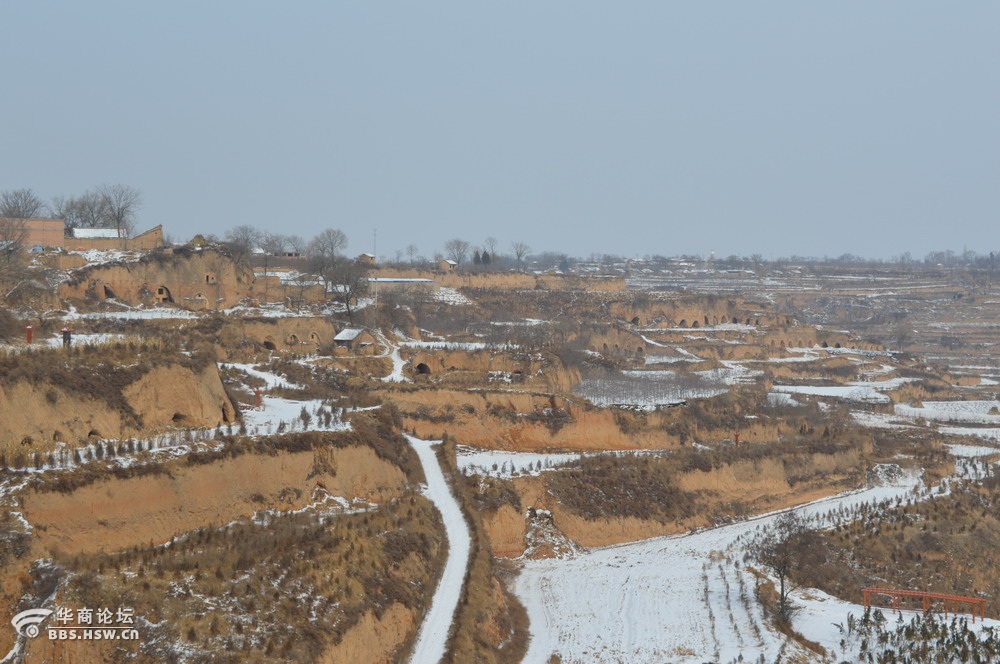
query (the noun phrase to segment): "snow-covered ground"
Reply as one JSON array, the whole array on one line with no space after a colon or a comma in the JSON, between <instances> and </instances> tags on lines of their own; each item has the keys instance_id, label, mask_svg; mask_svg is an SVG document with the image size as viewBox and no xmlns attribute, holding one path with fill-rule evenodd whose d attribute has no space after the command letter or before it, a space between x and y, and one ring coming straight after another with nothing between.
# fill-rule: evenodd
<instances>
[{"instance_id":1,"label":"snow-covered ground","mask_svg":"<svg viewBox=\"0 0 1000 664\"><path fill-rule=\"evenodd\" d=\"M280 376L271 372L256 369L254 364L246 363L223 363L219 368L224 369L228 366L242 371L265 382L265 389L270 389L278 387L283 388L292 388L292 384Z\"/></svg>"},{"instance_id":2,"label":"snow-covered ground","mask_svg":"<svg viewBox=\"0 0 1000 664\"><path fill-rule=\"evenodd\" d=\"M702 398L715 396L727 392L726 388L714 387L719 383L712 383L699 376L685 376L669 370L628 370L602 377L584 378L573 391L598 406L627 406L647 410L653 410L659 406L676 404L692 398Z\"/></svg>"},{"instance_id":3,"label":"snow-covered ground","mask_svg":"<svg viewBox=\"0 0 1000 664\"><path fill-rule=\"evenodd\" d=\"M526 560L513 588L528 610L531 639L524 663L543 664L556 653L564 664L607 662L672 662L685 663L755 661L762 655L768 663L800 652L808 662L819 659L770 627L754 597L754 578L740 567L741 543L778 517L775 513L747 521L679 536L664 537L581 552L567 559ZM832 653L840 653L839 633L833 625L845 622L848 611L860 616L863 607L827 597L815 591L798 592L793 598L803 608L794 625L805 637L817 641ZM835 496L795 508L803 517L834 521L834 511L906 496L922 485L917 473L903 473L885 485Z\"/></svg>"},{"instance_id":4,"label":"snow-covered ground","mask_svg":"<svg viewBox=\"0 0 1000 664\"><path fill-rule=\"evenodd\" d=\"M384 334L380 330L375 333L377 339L384 350L381 356L386 356L390 357L393 367L389 375L381 378L382 382L411 382L404 375L403 370L407 362L400 356L399 346L392 342L390 338Z\"/></svg>"},{"instance_id":5,"label":"snow-covered ground","mask_svg":"<svg viewBox=\"0 0 1000 664\"><path fill-rule=\"evenodd\" d=\"M122 309L81 313L71 308L64 318L68 320L81 319L106 319L111 318L115 319L136 320L167 319L193 319L199 316L194 312L173 307L152 307L148 308L138 307L129 307L119 303Z\"/></svg>"},{"instance_id":6,"label":"snow-covered ground","mask_svg":"<svg viewBox=\"0 0 1000 664\"><path fill-rule=\"evenodd\" d=\"M762 375L763 371L754 369L750 369L739 363L734 361L722 361L723 367L702 371L694 373L712 382L726 385L749 384L755 384L756 378Z\"/></svg>"},{"instance_id":7,"label":"snow-covered ground","mask_svg":"<svg viewBox=\"0 0 1000 664\"><path fill-rule=\"evenodd\" d=\"M578 460L581 455L562 453L540 453L500 451L459 446L457 450L457 462L459 469L463 472L509 478L516 474L537 474L545 470L550 470L560 465Z\"/></svg>"},{"instance_id":8,"label":"snow-covered ground","mask_svg":"<svg viewBox=\"0 0 1000 664\"><path fill-rule=\"evenodd\" d=\"M468 528L458 504L449 488L432 447L437 441L427 441L407 436L408 441L419 457L427 482L424 495L433 502L440 512L445 526L449 549L447 562L429 609L421 625L416 644L410 660L413 664L432 664L440 661L444 655L448 636L461 595L471 550L471 542Z\"/></svg>"},{"instance_id":9,"label":"snow-covered ground","mask_svg":"<svg viewBox=\"0 0 1000 664\"><path fill-rule=\"evenodd\" d=\"M339 408L332 408L322 400L296 400L267 395L267 390L275 388L292 388L299 387L277 374L255 368L254 364L236 363L225 363L222 367L230 367L241 370L265 383L261 408L244 410L242 414L249 434L262 435L275 433L283 422L286 430L342 431L350 429L350 424L342 421L342 414ZM302 414L304 410L308 417L304 422ZM330 416L329 424L325 416L328 412Z\"/></svg>"},{"instance_id":10,"label":"snow-covered ground","mask_svg":"<svg viewBox=\"0 0 1000 664\"><path fill-rule=\"evenodd\" d=\"M488 348L503 349L503 348L510 349L515 346L500 344L489 344L481 342L460 342L438 341L405 341L400 344L401 347L424 349L444 350L467 351L483 350Z\"/></svg>"},{"instance_id":11,"label":"snow-covered ground","mask_svg":"<svg viewBox=\"0 0 1000 664\"><path fill-rule=\"evenodd\" d=\"M443 302L448 304L466 306L474 303L457 290L453 288L442 287L433 294L435 301Z\"/></svg>"},{"instance_id":12,"label":"snow-covered ground","mask_svg":"<svg viewBox=\"0 0 1000 664\"><path fill-rule=\"evenodd\" d=\"M78 345L101 345L118 341L123 341L127 339L126 335L107 333L93 334L73 333L71 336L71 344ZM45 339L44 343L51 347L63 347L63 340L60 333L50 338Z\"/></svg>"},{"instance_id":13,"label":"snow-covered ground","mask_svg":"<svg viewBox=\"0 0 1000 664\"><path fill-rule=\"evenodd\" d=\"M888 396L878 391L873 384L855 384L832 386L819 386L799 385L795 386L775 385L771 388L773 392L796 394L806 394L818 396L829 397L850 401L870 403L890 403Z\"/></svg>"},{"instance_id":14,"label":"snow-covered ground","mask_svg":"<svg viewBox=\"0 0 1000 664\"><path fill-rule=\"evenodd\" d=\"M795 399L790 394L783 392L772 392L767 395L768 404L775 407L784 406L803 406L803 403Z\"/></svg>"},{"instance_id":15,"label":"snow-covered ground","mask_svg":"<svg viewBox=\"0 0 1000 664\"><path fill-rule=\"evenodd\" d=\"M1000 414L990 414L1000 412L1000 401L924 401L922 407L916 407L904 404L898 404L893 407L896 414L914 418L918 417L939 422L958 423L991 424L1000 425Z\"/></svg>"}]
</instances>

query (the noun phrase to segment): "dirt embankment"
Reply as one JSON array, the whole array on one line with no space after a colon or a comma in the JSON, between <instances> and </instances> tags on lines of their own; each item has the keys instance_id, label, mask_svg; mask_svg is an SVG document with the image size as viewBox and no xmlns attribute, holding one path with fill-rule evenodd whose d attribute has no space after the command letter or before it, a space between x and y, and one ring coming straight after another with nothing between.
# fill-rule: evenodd
<instances>
[{"instance_id":1,"label":"dirt embankment","mask_svg":"<svg viewBox=\"0 0 1000 664\"><path fill-rule=\"evenodd\" d=\"M733 505L741 505L750 513L757 513L811 501L844 490L846 482L866 464L863 452L871 453L871 449L849 450L832 454L813 454L798 463L794 472L813 476L809 481L794 481L781 459L743 460L706 471L694 470L678 474L676 481L678 487L702 506L697 515L668 522L625 516L590 518L574 513L559 502L546 487L545 476L516 478L512 483L523 508L520 513L507 503L483 514L483 523L495 555L499 557L518 557L525 553L530 524L524 513L529 508L549 511L556 531L580 546L597 547L680 533L712 525L712 515L733 515Z\"/></svg>"},{"instance_id":2,"label":"dirt embankment","mask_svg":"<svg viewBox=\"0 0 1000 664\"><path fill-rule=\"evenodd\" d=\"M310 502L318 485L332 495L380 502L397 495L406 487L407 479L399 468L378 458L371 448L351 447L326 451L321 464L315 463L315 452L279 453L274 456L249 455L201 466L188 466L175 469L168 475L104 481L67 494L55 493L30 494L24 498L24 516L35 527L38 544L44 551L60 551L68 554L118 551L130 547L161 543L176 535L209 524L221 525L266 508L286 510L299 508ZM324 472L311 477L315 466L336 469L334 474Z\"/></svg>"},{"instance_id":3,"label":"dirt embankment","mask_svg":"<svg viewBox=\"0 0 1000 664\"><path fill-rule=\"evenodd\" d=\"M213 250L186 251L169 254L154 254L132 263L120 263L87 267L75 271L70 280L59 285L58 296L80 306L112 298L132 306L145 305L171 304L188 309L220 309L232 307L252 293L253 276L229 257Z\"/></svg>"},{"instance_id":4,"label":"dirt embankment","mask_svg":"<svg viewBox=\"0 0 1000 664\"><path fill-rule=\"evenodd\" d=\"M462 288L508 290L534 290L538 289L559 291L568 290L598 292L622 292L626 290L625 278L618 276L596 276L584 277L572 275L548 274L539 275L523 273L499 272L467 272L462 269L450 272L395 268L379 268L375 276L382 278L432 279L436 286L451 288Z\"/></svg>"},{"instance_id":5,"label":"dirt embankment","mask_svg":"<svg viewBox=\"0 0 1000 664\"><path fill-rule=\"evenodd\" d=\"M389 664L394 661L393 655L415 628L413 611L407 610L402 604L394 603L378 617L372 612L366 612L352 629L348 631L340 643L330 648L316 661L320 664L339 664L345 662L352 662L360 664Z\"/></svg>"},{"instance_id":6,"label":"dirt embankment","mask_svg":"<svg viewBox=\"0 0 1000 664\"><path fill-rule=\"evenodd\" d=\"M70 392L55 384L42 384L20 381L12 385L0 386L0 411L5 415L0 421L0 445L25 442L25 451L49 451L44 444L54 440L71 441L91 437L127 437L139 435L141 431L107 400L87 397L75 392ZM121 391L125 402L140 419L146 432L172 427L212 427L237 421L236 412L225 391L215 365L211 364L199 372L179 365L160 366L151 370Z\"/></svg>"},{"instance_id":7,"label":"dirt embankment","mask_svg":"<svg viewBox=\"0 0 1000 664\"><path fill-rule=\"evenodd\" d=\"M303 353L314 352L321 346L330 344L337 332L335 326L326 319L302 316L270 319L264 318L228 318L216 334L216 341L224 353L229 353L231 357L246 359L254 357L260 348L271 350L287 350Z\"/></svg>"},{"instance_id":8,"label":"dirt embankment","mask_svg":"<svg viewBox=\"0 0 1000 664\"><path fill-rule=\"evenodd\" d=\"M237 416L233 406L225 392L216 366L212 363L199 374L178 366L170 366L155 368L123 391L127 401L139 415L147 428L159 428L165 426L208 427L236 421Z\"/></svg>"},{"instance_id":9,"label":"dirt embankment","mask_svg":"<svg viewBox=\"0 0 1000 664\"><path fill-rule=\"evenodd\" d=\"M0 441L7 444L19 442L28 437L35 441L50 441L54 438L71 437L86 437L93 431L117 434L122 430L122 417L105 403L96 399L85 399L69 395L58 386L40 385L23 382L8 386L0 385L0 410L4 415L0 420ZM31 442L25 441L25 448L30 450Z\"/></svg>"},{"instance_id":10,"label":"dirt embankment","mask_svg":"<svg viewBox=\"0 0 1000 664\"><path fill-rule=\"evenodd\" d=\"M707 442L732 439L733 429L725 426L709 426L692 420L682 407L646 413L588 407L579 400L545 394L510 391L470 391L440 389L392 392L390 398L404 418L404 427L425 438L436 438L446 432L466 445L515 451L564 450L606 450L677 449L692 440ZM762 420L741 422L740 439L748 443L776 440L780 432L775 423Z\"/></svg>"}]
</instances>

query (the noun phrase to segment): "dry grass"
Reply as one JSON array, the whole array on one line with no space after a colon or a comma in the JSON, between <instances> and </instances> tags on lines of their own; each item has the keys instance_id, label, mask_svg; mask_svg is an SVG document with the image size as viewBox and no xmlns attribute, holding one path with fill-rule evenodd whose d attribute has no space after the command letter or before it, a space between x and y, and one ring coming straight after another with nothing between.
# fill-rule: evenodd
<instances>
[{"instance_id":1,"label":"dry grass","mask_svg":"<svg viewBox=\"0 0 1000 664\"><path fill-rule=\"evenodd\" d=\"M951 494L930 500L886 510L872 510L862 514L859 520L819 533L826 558L823 564L810 567L799 581L852 601L859 600L861 587L876 585L963 595L981 596L993 599L1000 597L1000 581L996 574L1000 560L1000 481L995 477L988 477L979 485L964 485L953 489ZM1000 608L995 601L987 601L987 612L992 618L1000 617Z\"/></svg>"},{"instance_id":2,"label":"dry grass","mask_svg":"<svg viewBox=\"0 0 1000 664\"><path fill-rule=\"evenodd\" d=\"M634 518L668 524L702 515L714 522L740 516L787 501L788 496L825 488L831 490L856 486L862 482L870 464L904 450L932 465L940 461L939 456L927 442L869 439L863 436L829 435L814 431L779 443L719 447L713 450L686 449L658 456L602 456L586 457L567 469L543 474L543 480L554 499L573 514L588 519Z\"/></svg>"},{"instance_id":3,"label":"dry grass","mask_svg":"<svg viewBox=\"0 0 1000 664\"><path fill-rule=\"evenodd\" d=\"M191 661L236 662L311 661L342 637L369 610L377 617L397 603L421 615L429 601L439 569L443 564L443 526L433 505L414 492L393 503L365 513L339 516L315 511L270 517L260 522L241 522L221 528L205 527L173 540L169 545L137 549L111 556L101 555L58 560L71 573L60 603L85 606L132 606L141 617L142 650L134 653L142 661L164 661L176 656L182 648L191 654Z\"/></svg>"}]
</instances>

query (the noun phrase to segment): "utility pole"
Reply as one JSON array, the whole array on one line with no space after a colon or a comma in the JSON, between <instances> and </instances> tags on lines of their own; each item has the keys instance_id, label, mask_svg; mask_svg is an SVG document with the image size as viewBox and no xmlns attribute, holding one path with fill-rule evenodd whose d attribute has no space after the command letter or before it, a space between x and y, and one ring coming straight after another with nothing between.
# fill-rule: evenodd
<instances>
[{"instance_id":1,"label":"utility pole","mask_svg":"<svg viewBox=\"0 0 1000 664\"><path fill-rule=\"evenodd\" d=\"M373 228L373 253L374 261L377 265L377 228ZM378 306L378 283L377 278L374 282L374 304L377 316Z\"/></svg>"}]
</instances>

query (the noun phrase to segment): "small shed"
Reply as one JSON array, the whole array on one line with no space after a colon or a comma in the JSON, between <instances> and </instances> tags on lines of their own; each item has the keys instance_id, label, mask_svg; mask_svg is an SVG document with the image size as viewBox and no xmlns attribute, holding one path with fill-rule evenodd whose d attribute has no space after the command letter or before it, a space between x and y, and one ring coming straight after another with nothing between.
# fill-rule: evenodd
<instances>
[{"instance_id":1,"label":"small shed","mask_svg":"<svg viewBox=\"0 0 1000 664\"><path fill-rule=\"evenodd\" d=\"M374 352L375 342L374 336L367 330L360 328L345 328L334 337L334 344L337 349L344 349L348 352L355 354L370 354Z\"/></svg>"},{"instance_id":2,"label":"small shed","mask_svg":"<svg viewBox=\"0 0 1000 664\"><path fill-rule=\"evenodd\" d=\"M360 264L370 265L374 265L376 263L376 259L375 255L368 253L362 253L356 258L356 262Z\"/></svg>"},{"instance_id":3,"label":"small shed","mask_svg":"<svg viewBox=\"0 0 1000 664\"><path fill-rule=\"evenodd\" d=\"M437 269L441 271L449 272L454 271L458 264L459 263L449 259L445 259L440 261L437 265Z\"/></svg>"}]
</instances>

